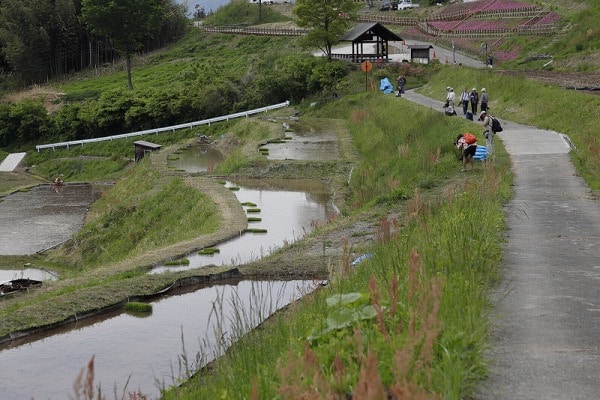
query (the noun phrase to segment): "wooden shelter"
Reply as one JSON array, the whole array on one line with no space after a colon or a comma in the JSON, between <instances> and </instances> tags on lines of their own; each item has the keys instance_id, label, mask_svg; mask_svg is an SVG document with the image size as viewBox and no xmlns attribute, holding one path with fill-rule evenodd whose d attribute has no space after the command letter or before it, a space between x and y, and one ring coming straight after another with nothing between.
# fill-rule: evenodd
<instances>
[{"instance_id":1,"label":"wooden shelter","mask_svg":"<svg viewBox=\"0 0 600 400\"><path fill-rule=\"evenodd\" d=\"M389 61L388 41L403 41L400 37L383 26L379 23L370 23L361 23L341 37L340 41L352 42L352 54L341 55L339 54L334 54L333 57L338 58L350 58L354 62L361 62L366 60L375 61Z\"/></svg>"},{"instance_id":2,"label":"wooden shelter","mask_svg":"<svg viewBox=\"0 0 600 400\"><path fill-rule=\"evenodd\" d=\"M134 141L135 155L135 162L139 161L148 153L159 149L162 147L161 145L142 140Z\"/></svg>"},{"instance_id":3,"label":"wooden shelter","mask_svg":"<svg viewBox=\"0 0 600 400\"><path fill-rule=\"evenodd\" d=\"M431 62L430 50L433 49L433 46L429 44L416 44L410 45L408 47L410 51L412 61L423 64L427 64Z\"/></svg>"}]
</instances>

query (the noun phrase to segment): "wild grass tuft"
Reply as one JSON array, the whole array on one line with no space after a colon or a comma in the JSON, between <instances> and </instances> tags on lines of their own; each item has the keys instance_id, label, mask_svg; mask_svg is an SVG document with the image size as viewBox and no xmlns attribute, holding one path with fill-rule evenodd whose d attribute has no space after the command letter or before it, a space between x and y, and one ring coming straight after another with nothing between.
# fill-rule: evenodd
<instances>
[{"instance_id":1,"label":"wild grass tuft","mask_svg":"<svg viewBox=\"0 0 600 400\"><path fill-rule=\"evenodd\" d=\"M126 311L141 313L151 313L152 311L152 305L148 303L136 302L127 302L124 307Z\"/></svg>"}]
</instances>

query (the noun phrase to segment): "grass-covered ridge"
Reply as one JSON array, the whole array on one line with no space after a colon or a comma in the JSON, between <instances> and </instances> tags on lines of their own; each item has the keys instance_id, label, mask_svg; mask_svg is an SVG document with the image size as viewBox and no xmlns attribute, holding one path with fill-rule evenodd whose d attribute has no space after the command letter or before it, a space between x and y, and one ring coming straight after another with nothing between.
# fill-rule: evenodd
<instances>
[{"instance_id":1,"label":"grass-covered ridge","mask_svg":"<svg viewBox=\"0 0 600 400\"><path fill-rule=\"evenodd\" d=\"M220 25L258 25L260 24L287 21L291 19L283 15L267 5L264 2L259 9L259 3L252 3L242 0L234 0L219 9L217 13L210 14L203 20L203 24L219 26Z\"/></svg>"},{"instance_id":2,"label":"grass-covered ridge","mask_svg":"<svg viewBox=\"0 0 600 400\"><path fill-rule=\"evenodd\" d=\"M219 227L220 218L216 204L199 191L187 185L182 178L163 178L160 173L152 169L150 163L147 159L134 168L98 201L92 206L91 213L97 217L88 222L61 250L65 260L70 260L74 267L88 269L122 260L128 257L140 255L158 248L183 241L215 231Z\"/></svg>"}]
</instances>

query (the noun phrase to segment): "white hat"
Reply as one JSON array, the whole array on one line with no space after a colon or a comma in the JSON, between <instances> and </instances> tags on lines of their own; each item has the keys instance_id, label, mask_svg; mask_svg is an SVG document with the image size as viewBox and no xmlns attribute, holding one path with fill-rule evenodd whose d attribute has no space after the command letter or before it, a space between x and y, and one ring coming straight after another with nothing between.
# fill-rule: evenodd
<instances>
[{"instance_id":1,"label":"white hat","mask_svg":"<svg viewBox=\"0 0 600 400\"><path fill-rule=\"evenodd\" d=\"M446 90L450 90L452 88L448 86L446 89Z\"/></svg>"},{"instance_id":2,"label":"white hat","mask_svg":"<svg viewBox=\"0 0 600 400\"><path fill-rule=\"evenodd\" d=\"M473 89L472 87L472 91L476 91L476 90L475 86Z\"/></svg>"},{"instance_id":3,"label":"white hat","mask_svg":"<svg viewBox=\"0 0 600 400\"><path fill-rule=\"evenodd\" d=\"M481 111L480 116L480 117L484 115L485 113L486 115L486 111Z\"/></svg>"},{"instance_id":4,"label":"white hat","mask_svg":"<svg viewBox=\"0 0 600 400\"><path fill-rule=\"evenodd\" d=\"M484 92L487 90L484 88L482 88L481 91Z\"/></svg>"}]
</instances>

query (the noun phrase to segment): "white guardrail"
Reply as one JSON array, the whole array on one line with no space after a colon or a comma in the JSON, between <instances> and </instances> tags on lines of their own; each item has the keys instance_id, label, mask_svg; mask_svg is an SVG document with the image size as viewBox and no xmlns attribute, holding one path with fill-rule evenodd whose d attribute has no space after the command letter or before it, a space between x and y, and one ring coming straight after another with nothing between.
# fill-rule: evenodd
<instances>
[{"instance_id":1,"label":"white guardrail","mask_svg":"<svg viewBox=\"0 0 600 400\"><path fill-rule=\"evenodd\" d=\"M48 144L36 145L36 149L38 152L43 149L62 147L70 148L68 146L80 145L82 146L86 143L94 143L104 141L120 139L133 137L152 134L156 134L169 131L172 132L182 129L190 128L201 125L210 125L212 123L226 121L236 118L247 117L252 115L290 106L290 101L285 102L247 111L221 116L199 121L192 122L165 127L152 129L116 135L97 138L77 140L56 143Z\"/></svg>"}]
</instances>

